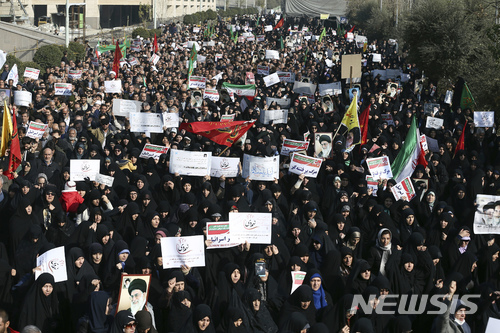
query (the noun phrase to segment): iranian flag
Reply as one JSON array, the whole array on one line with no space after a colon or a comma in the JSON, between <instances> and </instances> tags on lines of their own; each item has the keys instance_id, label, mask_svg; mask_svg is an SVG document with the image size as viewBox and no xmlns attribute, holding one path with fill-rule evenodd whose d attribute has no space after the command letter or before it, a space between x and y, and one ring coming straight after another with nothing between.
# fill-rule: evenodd
<instances>
[{"instance_id":1,"label":"iranian flag","mask_svg":"<svg viewBox=\"0 0 500 333\"><path fill-rule=\"evenodd\" d=\"M256 86L255 84L247 85L239 85L231 84L224 82L221 87L227 89L228 93L229 93L233 92L235 95L248 97L246 98L251 101L252 101L256 94Z\"/></svg>"},{"instance_id":2,"label":"iranian flag","mask_svg":"<svg viewBox=\"0 0 500 333\"><path fill-rule=\"evenodd\" d=\"M391 167L393 174L393 178L399 183L406 178L412 175L418 163L427 167L427 163L424 152L421 148L420 141L420 134L416 124L415 116L413 118L410 128L403 146L401 150L392 164Z\"/></svg>"}]
</instances>

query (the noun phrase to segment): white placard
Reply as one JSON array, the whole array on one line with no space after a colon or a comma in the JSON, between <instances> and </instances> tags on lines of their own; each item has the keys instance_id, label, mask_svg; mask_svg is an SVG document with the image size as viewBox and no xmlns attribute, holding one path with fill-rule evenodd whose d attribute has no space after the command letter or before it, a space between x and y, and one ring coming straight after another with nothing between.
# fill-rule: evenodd
<instances>
[{"instance_id":1,"label":"white placard","mask_svg":"<svg viewBox=\"0 0 500 333\"><path fill-rule=\"evenodd\" d=\"M286 72L278 71L275 73L277 73L280 81L283 82L293 83L295 80L295 74L290 72Z\"/></svg>"},{"instance_id":2,"label":"white placard","mask_svg":"<svg viewBox=\"0 0 500 333\"><path fill-rule=\"evenodd\" d=\"M193 33L199 33L200 31L200 27L193 27Z\"/></svg>"},{"instance_id":3,"label":"white placard","mask_svg":"<svg viewBox=\"0 0 500 333\"><path fill-rule=\"evenodd\" d=\"M29 123L29 127L27 131L26 136L34 139L40 139L44 136L43 135L48 127L48 124L39 123L32 121Z\"/></svg>"},{"instance_id":4,"label":"white placard","mask_svg":"<svg viewBox=\"0 0 500 333\"><path fill-rule=\"evenodd\" d=\"M96 180L96 175L100 173L100 160L80 159L70 159L70 173L72 181L84 181L88 177L92 181Z\"/></svg>"},{"instance_id":5,"label":"white placard","mask_svg":"<svg viewBox=\"0 0 500 333\"><path fill-rule=\"evenodd\" d=\"M32 93L27 91L14 91L14 104L18 106L24 106L29 107L32 101Z\"/></svg>"},{"instance_id":6,"label":"white placard","mask_svg":"<svg viewBox=\"0 0 500 333\"><path fill-rule=\"evenodd\" d=\"M425 151L429 150L428 144L427 143L426 136L427 135L423 134L420 136L420 140L421 148L424 152Z\"/></svg>"},{"instance_id":7,"label":"white placard","mask_svg":"<svg viewBox=\"0 0 500 333\"><path fill-rule=\"evenodd\" d=\"M270 69L269 66L267 66L257 65L257 74L260 75L269 75L269 73Z\"/></svg>"},{"instance_id":8,"label":"white placard","mask_svg":"<svg viewBox=\"0 0 500 333\"><path fill-rule=\"evenodd\" d=\"M474 111L474 123L475 127L493 127L494 125L494 111Z\"/></svg>"},{"instance_id":9,"label":"white placard","mask_svg":"<svg viewBox=\"0 0 500 333\"><path fill-rule=\"evenodd\" d=\"M142 108L142 102L133 100L129 100L119 99L115 98L114 100L113 98L113 114L116 116L121 116L128 117L130 113L136 112L140 112Z\"/></svg>"},{"instance_id":10,"label":"white placard","mask_svg":"<svg viewBox=\"0 0 500 333\"><path fill-rule=\"evenodd\" d=\"M287 121L288 115L288 110L284 109L280 109L278 110L261 110L260 117L260 121L264 124L268 124L272 122L274 123L272 124L286 124L288 120Z\"/></svg>"},{"instance_id":11,"label":"white placard","mask_svg":"<svg viewBox=\"0 0 500 333\"><path fill-rule=\"evenodd\" d=\"M205 99L206 98L210 99L210 100L215 102L219 101L219 94L217 90L213 89L205 89L203 98Z\"/></svg>"},{"instance_id":12,"label":"white placard","mask_svg":"<svg viewBox=\"0 0 500 333\"><path fill-rule=\"evenodd\" d=\"M273 74L263 77L264 82L266 86L267 87L271 86L280 82L280 81L279 77L277 73L273 73Z\"/></svg>"},{"instance_id":13,"label":"white placard","mask_svg":"<svg viewBox=\"0 0 500 333\"><path fill-rule=\"evenodd\" d=\"M154 54L150 57L149 62L152 62L155 67L158 62L160 58L160 56L156 54Z\"/></svg>"},{"instance_id":14,"label":"white placard","mask_svg":"<svg viewBox=\"0 0 500 333\"><path fill-rule=\"evenodd\" d=\"M289 170L290 172L298 175L303 174L307 177L316 178L320 170L323 158L316 158L305 155L302 155L297 153L293 153L290 163Z\"/></svg>"},{"instance_id":15,"label":"white placard","mask_svg":"<svg viewBox=\"0 0 500 333\"><path fill-rule=\"evenodd\" d=\"M207 245L207 249L225 248L235 247L239 244L231 240L230 226L229 222L206 222L207 240L211 240L212 244L208 246Z\"/></svg>"},{"instance_id":16,"label":"white placard","mask_svg":"<svg viewBox=\"0 0 500 333\"><path fill-rule=\"evenodd\" d=\"M210 175L211 163L211 154L207 152L186 151L178 150L170 150L170 159L169 170L171 174L179 173L181 175L203 176Z\"/></svg>"},{"instance_id":17,"label":"white placard","mask_svg":"<svg viewBox=\"0 0 500 333\"><path fill-rule=\"evenodd\" d=\"M374 180L385 179L389 179L393 178L392 170L390 164L389 158L386 156L382 156L384 157L372 158L366 160L369 170Z\"/></svg>"},{"instance_id":18,"label":"white placard","mask_svg":"<svg viewBox=\"0 0 500 333\"><path fill-rule=\"evenodd\" d=\"M122 86L121 81L122 80L114 80L112 81L105 81L104 84L105 89L105 93L121 93Z\"/></svg>"},{"instance_id":19,"label":"white placard","mask_svg":"<svg viewBox=\"0 0 500 333\"><path fill-rule=\"evenodd\" d=\"M168 152L169 148L167 147L150 144L146 144L143 149L139 157L147 159L151 158L155 159L159 159L162 154L166 154Z\"/></svg>"},{"instance_id":20,"label":"white placard","mask_svg":"<svg viewBox=\"0 0 500 333\"><path fill-rule=\"evenodd\" d=\"M67 276L66 259L64 245L59 247L55 248L48 251L39 256L38 256L36 265L42 270L35 270L35 281L43 273L47 273L51 274L54 278L54 282L63 282L68 280Z\"/></svg>"},{"instance_id":21,"label":"white placard","mask_svg":"<svg viewBox=\"0 0 500 333\"><path fill-rule=\"evenodd\" d=\"M368 189L372 189L372 196L377 196L378 188L378 181L374 180L373 177L366 175L367 187Z\"/></svg>"},{"instance_id":22,"label":"white placard","mask_svg":"<svg viewBox=\"0 0 500 333\"><path fill-rule=\"evenodd\" d=\"M241 244L247 241L251 244L271 244L272 224L272 213L251 213L247 212L235 213L229 212L229 222L232 241Z\"/></svg>"},{"instance_id":23,"label":"white placard","mask_svg":"<svg viewBox=\"0 0 500 333\"><path fill-rule=\"evenodd\" d=\"M132 66L139 65L139 62L137 58L135 57L130 57L128 63Z\"/></svg>"},{"instance_id":24,"label":"white placard","mask_svg":"<svg viewBox=\"0 0 500 333\"><path fill-rule=\"evenodd\" d=\"M181 266L198 267L205 267L204 235L195 235L197 236L175 237L161 237L161 249L163 261L163 269L176 268L180 268Z\"/></svg>"},{"instance_id":25,"label":"white placard","mask_svg":"<svg viewBox=\"0 0 500 333\"><path fill-rule=\"evenodd\" d=\"M265 59L275 59L279 60L280 59L279 52L280 51L274 50L266 50L265 55Z\"/></svg>"},{"instance_id":26,"label":"white placard","mask_svg":"<svg viewBox=\"0 0 500 333\"><path fill-rule=\"evenodd\" d=\"M282 155L289 156L290 153L301 150L307 150L309 146L309 142L307 141L300 141L289 139L284 139L283 142L280 154Z\"/></svg>"},{"instance_id":27,"label":"white placard","mask_svg":"<svg viewBox=\"0 0 500 333\"><path fill-rule=\"evenodd\" d=\"M189 88L198 88L205 89L206 87L206 77L195 76L191 76L189 80Z\"/></svg>"},{"instance_id":28,"label":"white placard","mask_svg":"<svg viewBox=\"0 0 500 333\"><path fill-rule=\"evenodd\" d=\"M242 173L243 178L251 177L249 178L252 180L273 181L275 179L279 179L279 157L274 156L270 157L260 157L244 154L243 166Z\"/></svg>"},{"instance_id":29,"label":"white placard","mask_svg":"<svg viewBox=\"0 0 500 333\"><path fill-rule=\"evenodd\" d=\"M295 81L294 83L293 92L299 94L314 95L314 94L316 90L316 84L315 84L304 82Z\"/></svg>"},{"instance_id":30,"label":"white placard","mask_svg":"<svg viewBox=\"0 0 500 333\"><path fill-rule=\"evenodd\" d=\"M215 177L219 177L223 176L228 177L237 177L239 170L239 165L240 159L236 157L226 157L212 156L211 161L211 169L210 176Z\"/></svg>"},{"instance_id":31,"label":"white placard","mask_svg":"<svg viewBox=\"0 0 500 333\"><path fill-rule=\"evenodd\" d=\"M96 177L95 181L106 186L113 187L114 177L106 175L101 174L97 174Z\"/></svg>"},{"instance_id":32,"label":"white placard","mask_svg":"<svg viewBox=\"0 0 500 333\"><path fill-rule=\"evenodd\" d=\"M291 272L292 280L292 285L290 294L292 294L296 289L302 285L306 275L307 275L307 273L302 271L293 271Z\"/></svg>"},{"instance_id":33,"label":"white placard","mask_svg":"<svg viewBox=\"0 0 500 333\"><path fill-rule=\"evenodd\" d=\"M264 31L267 32L269 32L273 30L273 26L271 25L267 25L264 27Z\"/></svg>"},{"instance_id":34,"label":"white placard","mask_svg":"<svg viewBox=\"0 0 500 333\"><path fill-rule=\"evenodd\" d=\"M407 177L392 187L391 190L394 196L396 201L402 200L410 202L416 195L412 182L413 181L409 178L411 177Z\"/></svg>"},{"instance_id":35,"label":"white placard","mask_svg":"<svg viewBox=\"0 0 500 333\"><path fill-rule=\"evenodd\" d=\"M282 108L288 109L290 107L291 103L291 99L289 98L283 99L285 98L280 98L266 97L266 102L268 106L272 106L270 105L274 102Z\"/></svg>"},{"instance_id":36,"label":"white placard","mask_svg":"<svg viewBox=\"0 0 500 333\"><path fill-rule=\"evenodd\" d=\"M328 95L333 96L337 94L341 94L342 92L341 82L332 82L334 83L323 84L319 84L318 87L320 95L321 96L323 96Z\"/></svg>"},{"instance_id":37,"label":"white placard","mask_svg":"<svg viewBox=\"0 0 500 333\"><path fill-rule=\"evenodd\" d=\"M494 317L489 317L488 320L486 329L485 333L496 333L500 332L500 319L492 318Z\"/></svg>"},{"instance_id":38,"label":"white placard","mask_svg":"<svg viewBox=\"0 0 500 333\"><path fill-rule=\"evenodd\" d=\"M382 60L381 54L372 54L373 58L372 57L372 62L379 62L379 64Z\"/></svg>"},{"instance_id":39,"label":"white placard","mask_svg":"<svg viewBox=\"0 0 500 333\"><path fill-rule=\"evenodd\" d=\"M197 62L201 64L201 63L205 63L206 61L206 56L201 55L197 55Z\"/></svg>"},{"instance_id":40,"label":"white placard","mask_svg":"<svg viewBox=\"0 0 500 333\"><path fill-rule=\"evenodd\" d=\"M72 91L73 85L70 83L55 83L54 86L55 95L70 96L72 95Z\"/></svg>"},{"instance_id":41,"label":"white placard","mask_svg":"<svg viewBox=\"0 0 500 333\"><path fill-rule=\"evenodd\" d=\"M433 117L428 116L427 119L426 124L426 128L442 129L441 128L444 123L444 119Z\"/></svg>"},{"instance_id":42,"label":"white placard","mask_svg":"<svg viewBox=\"0 0 500 333\"><path fill-rule=\"evenodd\" d=\"M38 79L40 71L39 69L26 67L25 70L24 75L22 76L36 80Z\"/></svg>"},{"instance_id":43,"label":"white placard","mask_svg":"<svg viewBox=\"0 0 500 333\"><path fill-rule=\"evenodd\" d=\"M164 112L163 114L162 112L163 122L163 126L167 128L177 128L179 125L179 114L177 113L170 113Z\"/></svg>"},{"instance_id":44,"label":"white placard","mask_svg":"<svg viewBox=\"0 0 500 333\"><path fill-rule=\"evenodd\" d=\"M500 234L500 216L496 213L500 208L500 196L496 195L490 195L478 194L475 201L477 205L474 217L473 230L475 234Z\"/></svg>"},{"instance_id":45,"label":"white placard","mask_svg":"<svg viewBox=\"0 0 500 333\"><path fill-rule=\"evenodd\" d=\"M68 75L69 78L72 79L77 80L81 79L83 71L81 70L69 70Z\"/></svg>"},{"instance_id":46,"label":"white placard","mask_svg":"<svg viewBox=\"0 0 500 333\"><path fill-rule=\"evenodd\" d=\"M141 133L141 132L158 133L163 133L163 128L162 115L155 113L144 113L132 112L129 114L130 126L130 132Z\"/></svg>"}]
</instances>

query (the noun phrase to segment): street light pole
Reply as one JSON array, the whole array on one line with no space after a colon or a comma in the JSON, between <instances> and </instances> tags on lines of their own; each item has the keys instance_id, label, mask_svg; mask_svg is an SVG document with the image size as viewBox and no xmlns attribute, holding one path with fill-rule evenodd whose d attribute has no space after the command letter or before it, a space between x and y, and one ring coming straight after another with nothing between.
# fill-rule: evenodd
<instances>
[{"instance_id":1,"label":"street light pole","mask_svg":"<svg viewBox=\"0 0 500 333\"><path fill-rule=\"evenodd\" d=\"M65 9L66 9L65 25L65 44L67 48L69 45L69 0L66 0L66 4Z\"/></svg>"}]
</instances>

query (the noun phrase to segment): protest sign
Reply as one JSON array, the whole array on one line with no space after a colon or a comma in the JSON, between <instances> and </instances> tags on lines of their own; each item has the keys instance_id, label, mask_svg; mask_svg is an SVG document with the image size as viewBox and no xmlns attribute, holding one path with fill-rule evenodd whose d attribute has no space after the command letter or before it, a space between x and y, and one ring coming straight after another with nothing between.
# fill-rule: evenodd
<instances>
[{"instance_id":1,"label":"protest sign","mask_svg":"<svg viewBox=\"0 0 500 333\"><path fill-rule=\"evenodd\" d=\"M47 273L51 274L54 278L54 282L63 282L68 280L67 275L66 259L64 246L59 246L61 247L54 248L40 255L36 260L36 266L42 270L35 270L35 281L43 273Z\"/></svg>"},{"instance_id":2,"label":"protest sign","mask_svg":"<svg viewBox=\"0 0 500 333\"><path fill-rule=\"evenodd\" d=\"M453 95L453 91L449 90L447 90L445 96L444 102L447 104L451 105L452 103Z\"/></svg>"},{"instance_id":3,"label":"protest sign","mask_svg":"<svg viewBox=\"0 0 500 333\"><path fill-rule=\"evenodd\" d=\"M132 112L129 114L130 128L130 132L141 133L141 132L158 133L163 133L163 128L162 115L155 113L148 113Z\"/></svg>"},{"instance_id":4,"label":"protest sign","mask_svg":"<svg viewBox=\"0 0 500 333\"><path fill-rule=\"evenodd\" d=\"M361 78L361 58L362 60L361 54L356 54L352 55L342 55L341 60L341 78L343 79L356 78Z\"/></svg>"},{"instance_id":5,"label":"protest sign","mask_svg":"<svg viewBox=\"0 0 500 333\"><path fill-rule=\"evenodd\" d=\"M276 74L278 75L280 82L284 82L293 83L295 80L295 74L290 72L285 72L277 71Z\"/></svg>"},{"instance_id":6,"label":"protest sign","mask_svg":"<svg viewBox=\"0 0 500 333\"><path fill-rule=\"evenodd\" d=\"M304 280L307 273L302 271L293 271L291 272L292 280L292 285L290 293L291 294L299 287L302 285Z\"/></svg>"},{"instance_id":7,"label":"protest sign","mask_svg":"<svg viewBox=\"0 0 500 333\"><path fill-rule=\"evenodd\" d=\"M16 91L18 90L14 91L14 104L18 106L24 106L29 107L32 101L32 93L27 91Z\"/></svg>"},{"instance_id":8,"label":"protest sign","mask_svg":"<svg viewBox=\"0 0 500 333\"><path fill-rule=\"evenodd\" d=\"M420 137L421 150L422 149L424 151L429 150L426 138L426 135L424 134L423 133Z\"/></svg>"},{"instance_id":9,"label":"protest sign","mask_svg":"<svg viewBox=\"0 0 500 333\"><path fill-rule=\"evenodd\" d=\"M373 196L377 196L378 186L378 181L374 180L373 177L367 175L366 178L367 184L367 188L373 190L372 194Z\"/></svg>"},{"instance_id":10,"label":"protest sign","mask_svg":"<svg viewBox=\"0 0 500 333\"><path fill-rule=\"evenodd\" d=\"M269 66L265 66L259 65L257 67L257 74L260 75L269 75L269 70L270 72Z\"/></svg>"},{"instance_id":11,"label":"protest sign","mask_svg":"<svg viewBox=\"0 0 500 333\"><path fill-rule=\"evenodd\" d=\"M432 117L428 116L426 122L426 128L442 129L441 128L444 123L444 119Z\"/></svg>"},{"instance_id":12,"label":"protest sign","mask_svg":"<svg viewBox=\"0 0 500 333\"><path fill-rule=\"evenodd\" d=\"M489 317L487 323L487 325L485 333L495 333L500 332L500 319L497 319L493 317Z\"/></svg>"},{"instance_id":13,"label":"protest sign","mask_svg":"<svg viewBox=\"0 0 500 333\"><path fill-rule=\"evenodd\" d=\"M223 176L228 177L236 177L239 172L239 166L240 160L236 157L227 157L211 156L211 167L210 176L215 177L219 177Z\"/></svg>"},{"instance_id":14,"label":"protest sign","mask_svg":"<svg viewBox=\"0 0 500 333\"><path fill-rule=\"evenodd\" d=\"M288 139L284 139L283 142L280 154L282 155L289 156L290 153L293 152L301 150L307 150L309 145L309 141L300 141Z\"/></svg>"},{"instance_id":15,"label":"protest sign","mask_svg":"<svg viewBox=\"0 0 500 333\"><path fill-rule=\"evenodd\" d=\"M430 115L433 116L439 111L440 107L440 105L438 104L429 103L425 103L424 106L424 112L426 115Z\"/></svg>"},{"instance_id":16,"label":"protest sign","mask_svg":"<svg viewBox=\"0 0 500 333\"><path fill-rule=\"evenodd\" d=\"M193 27L193 33L199 33L200 31L200 27Z\"/></svg>"},{"instance_id":17,"label":"protest sign","mask_svg":"<svg viewBox=\"0 0 500 333\"><path fill-rule=\"evenodd\" d=\"M255 77L253 72L246 72L245 77L245 85L255 84Z\"/></svg>"},{"instance_id":18,"label":"protest sign","mask_svg":"<svg viewBox=\"0 0 500 333\"><path fill-rule=\"evenodd\" d=\"M372 56L372 62L376 62L380 63L382 61L382 57L381 54L379 54L373 53Z\"/></svg>"},{"instance_id":19,"label":"protest sign","mask_svg":"<svg viewBox=\"0 0 500 333\"><path fill-rule=\"evenodd\" d=\"M162 113L163 122L163 126L167 128L177 128L179 125L180 120L179 118L179 114L177 113L169 113L166 112Z\"/></svg>"},{"instance_id":20,"label":"protest sign","mask_svg":"<svg viewBox=\"0 0 500 333\"><path fill-rule=\"evenodd\" d=\"M273 30L273 26L271 25L267 25L264 27L264 31L267 32L269 32Z\"/></svg>"},{"instance_id":21,"label":"protest sign","mask_svg":"<svg viewBox=\"0 0 500 333\"><path fill-rule=\"evenodd\" d=\"M337 94L341 94L342 92L341 82L332 82L334 83L323 84L319 84L318 87L320 95L321 96L329 95L333 96Z\"/></svg>"},{"instance_id":22,"label":"protest sign","mask_svg":"<svg viewBox=\"0 0 500 333\"><path fill-rule=\"evenodd\" d=\"M274 102L282 108L288 109L290 107L291 103L291 99L289 98L286 99L280 98L266 97L266 102L269 107L273 102Z\"/></svg>"},{"instance_id":23,"label":"protest sign","mask_svg":"<svg viewBox=\"0 0 500 333\"><path fill-rule=\"evenodd\" d=\"M191 76L189 79L189 87L190 89L194 88L198 88L205 89L206 87L206 77L195 76Z\"/></svg>"},{"instance_id":24,"label":"protest sign","mask_svg":"<svg viewBox=\"0 0 500 333\"><path fill-rule=\"evenodd\" d=\"M298 153L293 153L290 163L289 170L290 172L298 175L303 174L308 177L316 178L318 174L321 167L322 162L322 158L316 158L305 155L302 155Z\"/></svg>"},{"instance_id":25,"label":"protest sign","mask_svg":"<svg viewBox=\"0 0 500 333\"><path fill-rule=\"evenodd\" d=\"M130 60L128 61L131 66L139 65L139 62L137 58L136 57L132 57L128 59Z\"/></svg>"},{"instance_id":26,"label":"protest sign","mask_svg":"<svg viewBox=\"0 0 500 333\"><path fill-rule=\"evenodd\" d=\"M383 121L386 121L389 126L391 125L395 126L394 120L393 119L393 115L391 114L381 114L381 117Z\"/></svg>"},{"instance_id":27,"label":"protest sign","mask_svg":"<svg viewBox=\"0 0 500 333\"><path fill-rule=\"evenodd\" d=\"M278 109L280 110L261 110L260 117L260 121L264 124L268 124L272 122L274 124L286 124L288 120L288 110L282 109Z\"/></svg>"},{"instance_id":28,"label":"protest sign","mask_svg":"<svg viewBox=\"0 0 500 333\"><path fill-rule=\"evenodd\" d=\"M139 311L143 310L145 305L147 304L149 294L151 278L151 274L122 274L120 282L118 300L116 307L116 313L125 310L129 310L133 316Z\"/></svg>"},{"instance_id":29,"label":"protest sign","mask_svg":"<svg viewBox=\"0 0 500 333\"><path fill-rule=\"evenodd\" d=\"M474 226L473 230L475 234L500 234L500 196L496 195L492 195L478 194L476 197L476 209L474 217Z\"/></svg>"},{"instance_id":30,"label":"protest sign","mask_svg":"<svg viewBox=\"0 0 500 333\"><path fill-rule=\"evenodd\" d=\"M84 181L88 177L90 181L94 181L96 177L100 170L100 160L82 159L70 159L70 170L71 180L76 182L77 181Z\"/></svg>"},{"instance_id":31,"label":"protest sign","mask_svg":"<svg viewBox=\"0 0 500 333\"><path fill-rule=\"evenodd\" d=\"M235 114L228 114L226 115L221 115L221 119L220 120L221 122L226 121L233 121L235 116ZM244 101L242 98L242 102Z\"/></svg>"},{"instance_id":32,"label":"protest sign","mask_svg":"<svg viewBox=\"0 0 500 333\"><path fill-rule=\"evenodd\" d=\"M415 191L411 180L410 177L407 177L392 187L391 190L394 196L396 201L400 200L401 199L405 201L410 201L416 196L416 192Z\"/></svg>"},{"instance_id":33,"label":"protest sign","mask_svg":"<svg viewBox=\"0 0 500 333\"><path fill-rule=\"evenodd\" d=\"M493 127L494 125L494 111L474 111L474 123L475 127Z\"/></svg>"},{"instance_id":34,"label":"protest sign","mask_svg":"<svg viewBox=\"0 0 500 333\"><path fill-rule=\"evenodd\" d=\"M36 80L38 79L40 71L39 69L26 67L23 76L29 78Z\"/></svg>"},{"instance_id":35,"label":"protest sign","mask_svg":"<svg viewBox=\"0 0 500 333\"><path fill-rule=\"evenodd\" d=\"M114 80L112 81L105 81L104 84L105 89L105 93L121 93L122 86L121 81L122 80Z\"/></svg>"},{"instance_id":36,"label":"protest sign","mask_svg":"<svg viewBox=\"0 0 500 333\"><path fill-rule=\"evenodd\" d=\"M431 138L428 136L426 136L426 140L429 150L432 152L438 153L439 151L439 147L438 140L436 139Z\"/></svg>"},{"instance_id":37,"label":"protest sign","mask_svg":"<svg viewBox=\"0 0 500 333\"><path fill-rule=\"evenodd\" d=\"M72 91L73 85L70 83L54 83L54 89L55 95L64 96L70 96L72 95Z\"/></svg>"},{"instance_id":38,"label":"protest sign","mask_svg":"<svg viewBox=\"0 0 500 333\"><path fill-rule=\"evenodd\" d=\"M83 71L81 70L69 70L68 77L68 78L72 79L77 80L81 79Z\"/></svg>"},{"instance_id":39,"label":"protest sign","mask_svg":"<svg viewBox=\"0 0 500 333\"><path fill-rule=\"evenodd\" d=\"M271 86L280 82L280 81L279 77L277 73L273 73L273 74L263 77L264 82L266 86L267 87Z\"/></svg>"},{"instance_id":40,"label":"protest sign","mask_svg":"<svg viewBox=\"0 0 500 333\"><path fill-rule=\"evenodd\" d=\"M386 75L387 79L390 79L395 80L399 78L397 77L401 77L402 73L403 72L399 69L386 69Z\"/></svg>"},{"instance_id":41,"label":"protest sign","mask_svg":"<svg viewBox=\"0 0 500 333\"><path fill-rule=\"evenodd\" d=\"M244 243L247 241L251 244L271 244L272 224L272 213L263 213L237 212L239 213L229 212L229 220L231 236L231 240L239 244Z\"/></svg>"},{"instance_id":42,"label":"protest sign","mask_svg":"<svg viewBox=\"0 0 500 333\"><path fill-rule=\"evenodd\" d=\"M96 177L95 181L99 183L99 184L103 184L107 186L112 187L114 181L114 177L101 174L97 174Z\"/></svg>"},{"instance_id":43,"label":"protest sign","mask_svg":"<svg viewBox=\"0 0 500 333\"><path fill-rule=\"evenodd\" d=\"M265 59L275 59L279 60L280 59L279 52L280 51L274 50L266 50L265 55Z\"/></svg>"},{"instance_id":44,"label":"protest sign","mask_svg":"<svg viewBox=\"0 0 500 333\"><path fill-rule=\"evenodd\" d=\"M169 167L170 173L174 174L176 172L182 175L203 176L210 175L211 161L211 156L208 152L189 151L175 150L171 150L170 155L170 163Z\"/></svg>"},{"instance_id":45,"label":"protest sign","mask_svg":"<svg viewBox=\"0 0 500 333\"><path fill-rule=\"evenodd\" d=\"M374 180L385 179L389 179L393 178L392 170L390 164L388 156L382 156L384 157L372 158L366 160L369 170Z\"/></svg>"},{"instance_id":46,"label":"protest sign","mask_svg":"<svg viewBox=\"0 0 500 333\"><path fill-rule=\"evenodd\" d=\"M142 102L133 100L115 99L113 99L113 114L116 116L121 116L128 117L130 112L131 113L136 112L140 112L142 108Z\"/></svg>"},{"instance_id":47,"label":"protest sign","mask_svg":"<svg viewBox=\"0 0 500 333\"><path fill-rule=\"evenodd\" d=\"M316 90L316 84L306 82L302 82L296 81L294 83L293 89L294 93L301 94L310 95L314 95L314 94Z\"/></svg>"},{"instance_id":48,"label":"protest sign","mask_svg":"<svg viewBox=\"0 0 500 333\"><path fill-rule=\"evenodd\" d=\"M231 240L230 226L229 222L206 222L206 230L207 234L206 238L211 241L211 245L207 246L207 249L226 248L234 247L240 244Z\"/></svg>"},{"instance_id":49,"label":"protest sign","mask_svg":"<svg viewBox=\"0 0 500 333\"><path fill-rule=\"evenodd\" d=\"M260 157L244 154L243 166L242 173L243 178L251 177L249 178L252 180L273 181L275 179L279 179L279 157L274 156L272 157Z\"/></svg>"},{"instance_id":50,"label":"protest sign","mask_svg":"<svg viewBox=\"0 0 500 333\"><path fill-rule=\"evenodd\" d=\"M210 100L215 102L219 101L219 94L217 90L213 89L205 89L203 98L205 99L206 98L210 99Z\"/></svg>"},{"instance_id":51,"label":"protest sign","mask_svg":"<svg viewBox=\"0 0 500 333\"><path fill-rule=\"evenodd\" d=\"M265 35L257 35L257 41L260 42L264 42L265 40Z\"/></svg>"},{"instance_id":52,"label":"protest sign","mask_svg":"<svg viewBox=\"0 0 500 333\"><path fill-rule=\"evenodd\" d=\"M26 136L31 138L34 139L41 139L43 136L48 127L48 124L39 123L32 121L29 123L29 127L27 131Z\"/></svg>"},{"instance_id":53,"label":"protest sign","mask_svg":"<svg viewBox=\"0 0 500 333\"><path fill-rule=\"evenodd\" d=\"M204 236L202 235L195 235L197 236L174 237L161 237L161 252L163 260L163 269L176 268L180 268L181 266L198 267L205 267Z\"/></svg>"},{"instance_id":54,"label":"protest sign","mask_svg":"<svg viewBox=\"0 0 500 333\"><path fill-rule=\"evenodd\" d=\"M160 56L156 54L154 54L150 57L149 62L152 62L155 67L158 62L160 58Z\"/></svg>"},{"instance_id":55,"label":"protest sign","mask_svg":"<svg viewBox=\"0 0 500 333\"><path fill-rule=\"evenodd\" d=\"M146 144L143 149L140 155L138 156L141 158L147 159L151 158L155 159L159 159L162 154L167 154L167 153L169 149L168 147L161 146L150 144Z\"/></svg>"}]
</instances>

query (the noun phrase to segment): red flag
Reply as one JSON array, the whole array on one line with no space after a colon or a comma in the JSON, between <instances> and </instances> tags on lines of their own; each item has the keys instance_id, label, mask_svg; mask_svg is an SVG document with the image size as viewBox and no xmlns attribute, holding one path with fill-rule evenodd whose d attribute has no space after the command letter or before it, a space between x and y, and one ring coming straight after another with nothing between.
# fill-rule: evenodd
<instances>
[{"instance_id":1,"label":"red flag","mask_svg":"<svg viewBox=\"0 0 500 333\"><path fill-rule=\"evenodd\" d=\"M371 105L371 103L361 114L359 118L359 122L361 134L361 140L360 147L367 143L369 117Z\"/></svg>"},{"instance_id":2,"label":"red flag","mask_svg":"<svg viewBox=\"0 0 500 333\"><path fill-rule=\"evenodd\" d=\"M155 33L154 38L154 42L153 44L154 48L154 52L157 53L158 51L158 46L157 37Z\"/></svg>"},{"instance_id":3,"label":"red flag","mask_svg":"<svg viewBox=\"0 0 500 333\"><path fill-rule=\"evenodd\" d=\"M201 122L183 123L179 126L179 130L183 129L189 132L203 136L219 144L230 147L251 128L255 121L227 121L223 122Z\"/></svg>"},{"instance_id":4,"label":"red flag","mask_svg":"<svg viewBox=\"0 0 500 333\"><path fill-rule=\"evenodd\" d=\"M455 156L459 150L464 150L464 136L466 129L467 123L467 119L463 128L462 133L459 139L455 150L453 158Z\"/></svg>"},{"instance_id":5,"label":"red flag","mask_svg":"<svg viewBox=\"0 0 500 333\"><path fill-rule=\"evenodd\" d=\"M3 174L9 178L7 179L14 179L13 174L21 164L22 159L18 134L17 126L17 122L15 113L14 111L13 118L13 130L10 148L9 160L9 164L7 170ZM8 110L7 108L7 112L9 112Z\"/></svg>"},{"instance_id":6,"label":"red flag","mask_svg":"<svg viewBox=\"0 0 500 333\"><path fill-rule=\"evenodd\" d=\"M281 28L284 24L284 18L281 18L274 28L275 29Z\"/></svg>"},{"instance_id":7,"label":"red flag","mask_svg":"<svg viewBox=\"0 0 500 333\"><path fill-rule=\"evenodd\" d=\"M123 56L119 47L119 44L117 40L116 45L116 49L115 49L113 65L112 69L116 74L115 78L116 77L118 77L118 75L120 67L120 61Z\"/></svg>"},{"instance_id":8,"label":"red flag","mask_svg":"<svg viewBox=\"0 0 500 333\"><path fill-rule=\"evenodd\" d=\"M353 26L348 32L351 33L352 33L355 27L355 25L353 25ZM346 31L346 35L345 33L344 38L347 38L347 33Z\"/></svg>"}]
</instances>

